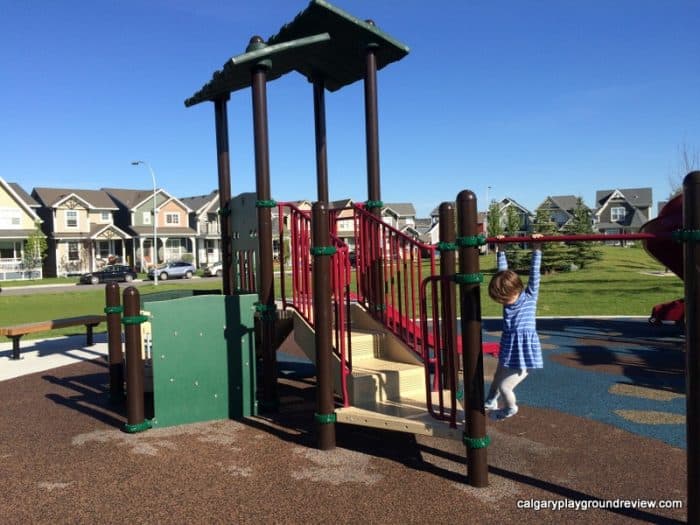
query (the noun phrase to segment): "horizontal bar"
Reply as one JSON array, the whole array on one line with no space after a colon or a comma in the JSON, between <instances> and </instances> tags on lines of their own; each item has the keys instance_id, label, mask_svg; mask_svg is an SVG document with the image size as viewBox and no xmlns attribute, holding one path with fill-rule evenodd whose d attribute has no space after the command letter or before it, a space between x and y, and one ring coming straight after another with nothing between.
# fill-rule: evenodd
<instances>
[{"instance_id":1,"label":"horizontal bar","mask_svg":"<svg viewBox=\"0 0 700 525\"><path fill-rule=\"evenodd\" d=\"M638 233L616 234L597 234L551 235L545 235L539 239L534 239L530 236L524 236L520 237L514 236L500 238L490 237L486 239L487 243L492 244L523 243L539 243L562 242L608 241L621 240L644 240L666 238L671 238L671 232L666 233Z\"/></svg>"}]
</instances>

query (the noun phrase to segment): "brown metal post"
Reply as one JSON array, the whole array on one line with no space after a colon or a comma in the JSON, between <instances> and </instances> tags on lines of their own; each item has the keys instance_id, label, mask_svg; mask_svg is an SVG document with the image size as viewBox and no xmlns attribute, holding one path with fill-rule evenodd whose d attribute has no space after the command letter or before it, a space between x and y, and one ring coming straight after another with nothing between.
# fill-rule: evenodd
<instances>
[{"instance_id":1,"label":"brown metal post","mask_svg":"<svg viewBox=\"0 0 700 525\"><path fill-rule=\"evenodd\" d=\"M683 221L684 229L681 233L684 240L685 321L686 359L686 432L687 454L687 523L698 523L700 519L700 492L698 482L700 471L699 441L700 435L698 421L700 414L700 353L698 349L700 342L700 266L700 241L697 237L700 230L700 171L692 171L685 177L683 185Z\"/></svg>"},{"instance_id":2,"label":"brown metal post","mask_svg":"<svg viewBox=\"0 0 700 525\"><path fill-rule=\"evenodd\" d=\"M120 402L124 399L124 380L121 329L121 314L124 310L121 306L120 293L120 289L118 283L108 283L105 288L106 306L105 311L107 319L109 371L110 379L110 400L115 403Z\"/></svg>"},{"instance_id":3,"label":"brown metal post","mask_svg":"<svg viewBox=\"0 0 700 525\"><path fill-rule=\"evenodd\" d=\"M378 112L377 77L376 44L368 44L365 51L365 68L364 91L366 142L368 200L367 207L371 213L381 220L381 212L382 206L381 195L379 151ZM383 264L381 257L382 250L377 247L377 256L371 263L371 283L369 301L371 307L378 316L383 313L385 296L384 291ZM369 24L374 25L374 21L366 20Z\"/></svg>"},{"instance_id":4,"label":"brown metal post","mask_svg":"<svg viewBox=\"0 0 700 525\"><path fill-rule=\"evenodd\" d=\"M218 174L219 196L219 217L221 240L222 270L223 276L223 295L232 295L233 285L232 250L230 207L231 196L230 173L229 143L228 136L227 103L230 96L226 95L214 101Z\"/></svg>"},{"instance_id":5,"label":"brown metal post","mask_svg":"<svg viewBox=\"0 0 700 525\"><path fill-rule=\"evenodd\" d=\"M335 420L331 358L332 346L332 312L330 278L330 253L323 251L331 249L329 231L327 203L317 202L313 204L312 215L313 292L313 310L315 333L317 389L317 411L315 415L316 419L318 435L318 447L322 450L327 450L335 448Z\"/></svg>"},{"instance_id":6,"label":"brown metal post","mask_svg":"<svg viewBox=\"0 0 700 525\"><path fill-rule=\"evenodd\" d=\"M329 199L327 153L326 116L325 111L325 87L323 78L318 77L313 79L314 109L315 134L316 156L317 194L318 201L328 203Z\"/></svg>"},{"instance_id":7,"label":"brown metal post","mask_svg":"<svg viewBox=\"0 0 700 525\"><path fill-rule=\"evenodd\" d=\"M256 186L258 218L259 259L259 310L262 314L262 329L261 340L263 364L263 398L260 405L263 410L276 410L279 404L277 389L277 367L274 341L276 310L274 293L271 208L275 205L271 198L269 160L268 120L267 113L266 81L268 65L262 62L251 69L256 177ZM257 36L252 38L247 50L251 51L265 45L261 37Z\"/></svg>"},{"instance_id":8,"label":"brown metal post","mask_svg":"<svg viewBox=\"0 0 700 525\"><path fill-rule=\"evenodd\" d=\"M466 423L465 442L467 446L467 471L470 485L477 487L484 487L488 485L487 444L485 417L483 405L484 401L484 381L481 322L480 287L478 283L479 271L479 248L477 242L472 242L473 246L467 246L468 241L474 241L479 233L477 229L477 201L474 192L465 190L459 193L457 200L458 232L460 248L459 253L461 324Z\"/></svg>"},{"instance_id":9,"label":"brown metal post","mask_svg":"<svg viewBox=\"0 0 700 525\"><path fill-rule=\"evenodd\" d=\"M454 389L457 382L457 375L458 369L456 343L457 345L456 328L456 291L454 283L451 279L450 281L443 281L442 294L442 300L446 305L450 314L449 318L443 319L444 338L446 354L442 356L443 367L442 372L444 388ZM453 276L456 272L456 261L455 244L456 240L455 225L455 209L452 203L443 202L439 207L440 271L441 276Z\"/></svg>"},{"instance_id":10,"label":"brown metal post","mask_svg":"<svg viewBox=\"0 0 700 525\"><path fill-rule=\"evenodd\" d=\"M127 377L127 422L124 427L125 431L131 433L138 432L150 428L150 424L145 421L144 396L144 368L142 354L140 322L140 302L138 290L134 286L130 286L123 291L124 315L123 322L125 326L125 342Z\"/></svg>"}]
</instances>

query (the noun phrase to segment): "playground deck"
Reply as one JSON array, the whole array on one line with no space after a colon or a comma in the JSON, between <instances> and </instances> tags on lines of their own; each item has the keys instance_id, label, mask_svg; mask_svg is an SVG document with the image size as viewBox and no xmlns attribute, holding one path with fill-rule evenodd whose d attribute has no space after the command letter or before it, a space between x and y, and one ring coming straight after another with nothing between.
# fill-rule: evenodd
<instances>
[{"instance_id":1,"label":"playground deck","mask_svg":"<svg viewBox=\"0 0 700 525\"><path fill-rule=\"evenodd\" d=\"M464 446L456 441L338 424L336 450L317 451L313 417L315 406L314 369L289 342L280 355L281 412L239 421L215 421L127 434L120 430L125 420L125 408L109 404L107 363L98 358L0 381L3 409L0 413L0 474L5 482L0 508L4 523L184 523L193 521L209 523L427 523L582 523L677 522L685 518L685 509L628 508L624 505L656 504L668 500L686 500L682 337L675 326L652 327L640 320L541 320L538 324L545 348L545 369L535 373L518 390L521 407L518 416L500 423L488 421L490 487L477 489L465 484ZM568 500L618 502L617 508L580 510L532 510L533 501L566 504ZM484 324L486 339L497 338L498 321L487 320ZM6 360L9 349L0 353L2 368L23 363ZM486 356L486 380L493 372L495 360ZM83 337L73 339L81 348Z\"/></svg>"}]
</instances>

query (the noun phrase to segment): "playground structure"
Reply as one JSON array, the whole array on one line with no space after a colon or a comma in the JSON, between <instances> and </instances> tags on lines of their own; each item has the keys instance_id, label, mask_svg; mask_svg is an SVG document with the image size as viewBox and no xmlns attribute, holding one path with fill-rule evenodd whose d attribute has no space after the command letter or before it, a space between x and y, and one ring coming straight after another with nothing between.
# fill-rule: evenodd
<instances>
[{"instance_id":1,"label":"playground structure","mask_svg":"<svg viewBox=\"0 0 700 525\"><path fill-rule=\"evenodd\" d=\"M315 417L319 449L334 448L334 423L365 425L464 440L469 484L479 487L488 485L487 437L483 406L483 353L496 350L483 345L481 331L479 248L486 242L523 242L522 238L486 239L477 232L476 197L471 191L460 192L455 202L440 205L440 244L436 247L422 244L381 221L376 71L406 55L409 49L378 29L371 21L363 22L321 0L316 0L268 41L253 36L245 53L229 60L202 89L184 103L189 107L206 101L214 103L216 128L223 259L223 296L206 299L208 307L221 310L214 331L230 326L255 310L262 360L261 410L278 410L276 352L282 324L274 289L271 210L277 207L281 251L288 234L290 251L279 255L291 265L291 296L287 298L284 265L280 272L282 312L291 311L295 339L316 364L318 400ZM311 213L271 199L267 130L266 83L294 70L312 81L315 113L318 196ZM542 242L642 239L651 253L686 281L687 355L688 489L689 521L697 515L697 391L700 371L695 356L697 345L697 232L700 228L700 172L692 172L684 183L682 227L676 237L685 242L683 258L676 244L669 250L673 229L664 220L650 223L641 234L618 236L545 237ZM351 208L356 235L355 280L347 246L335 234L340 210L329 210L325 128L324 90L334 91L363 78L365 85L365 109L367 140L367 201ZM256 168L256 192L231 198L226 104L231 92L252 87ZM124 295L124 317L128 362L127 397L130 430L141 430L145 418L136 405L143 396L139 381L140 334L138 325L145 320L131 288ZM199 320L180 309L170 315L167 305L153 301L142 308L152 313L154 360L158 361L159 347L172 344L159 319L173 315L166 324L199 328ZM108 289L110 345L120 321L118 307ZM243 351L234 366L229 356L226 368L245 367L253 373ZM246 417L257 410L249 398L235 417ZM254 302L229 306L239 297L256 297ZM154 362L154 393L169 386L156 379ZM242 378L227 389L252 386ZM180 299L188 312L197 298ZM465 386L462 400L458 391L460 369ZM201 342L188 340L186 347L200 348ZM117 392L121 380L112 378L110 383ZM187 421L174 414L171 425ZM251 324L237 336L250 336ZM201 417L227 416L221 411Z\"/></svg>"}]
</instances>

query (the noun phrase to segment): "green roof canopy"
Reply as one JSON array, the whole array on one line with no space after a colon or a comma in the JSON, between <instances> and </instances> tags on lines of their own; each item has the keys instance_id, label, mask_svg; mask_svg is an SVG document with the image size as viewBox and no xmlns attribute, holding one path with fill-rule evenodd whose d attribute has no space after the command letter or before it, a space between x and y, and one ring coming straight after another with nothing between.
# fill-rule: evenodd
<instances>
[{"instance_id":1,"label":"green roof canopy","mask_svg":"<svg viewBox=\"0 0 700 525\"><path fill-rule=\"evenodd\" d=\"M247 49L246 53L233 57L224 64L223 69L215 72L211 80L190 98L185 101L185 106L189 107L205 101L213 101L234 91L249 87L251 83L251 70L259 65L267 68L267 80L273 80L299 67L299 64L318 49L324 47L330 39L329 33L322 33L268 45L262 42L251 42Z\"/></svg>"},{"instance_id":2,"label":"green roof canopy","mask_svg":"<svg viewBox=\"0 0 700 525\"><path fill-rule=\"evenodd\" d=\"M358 80L363 79L365 74L365 50L369 45L376 48L377 70L408 55L409 48L372 24L357 18L323 0L312 0L307 8L296 16L294 20L281 28L279 32L268 39L268 44L275 44L323 32L330 34L331 40L328 45L314 50L295 69L312 81L317 76L324 79L326 88L331 91L335 91Z\"/></svg>"}]
</instances>

